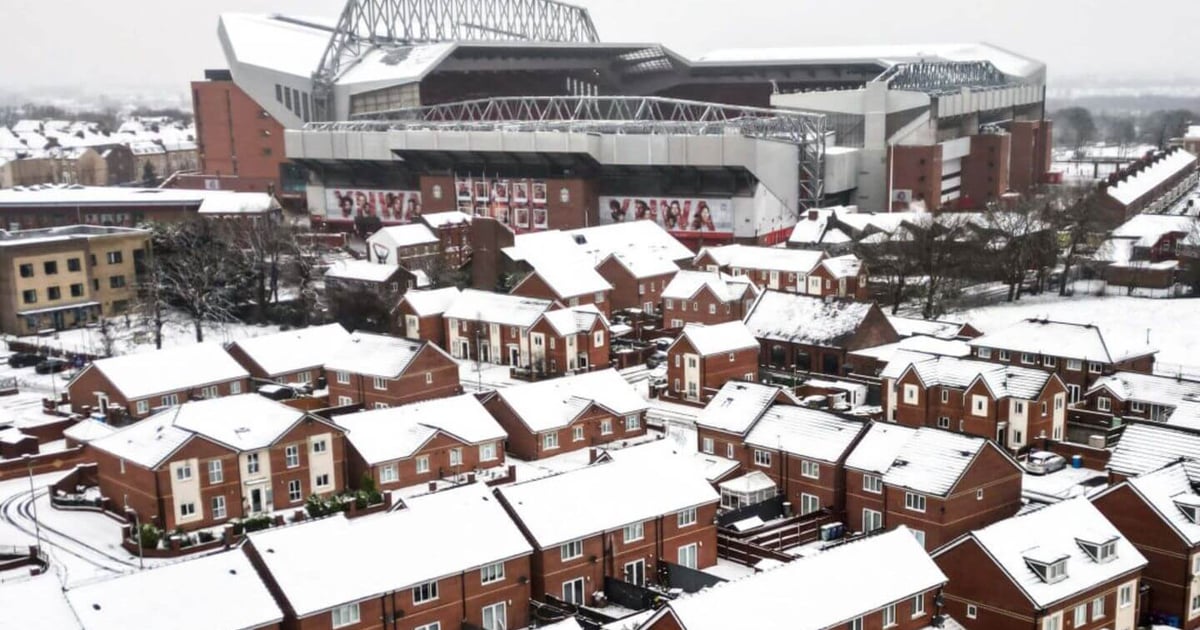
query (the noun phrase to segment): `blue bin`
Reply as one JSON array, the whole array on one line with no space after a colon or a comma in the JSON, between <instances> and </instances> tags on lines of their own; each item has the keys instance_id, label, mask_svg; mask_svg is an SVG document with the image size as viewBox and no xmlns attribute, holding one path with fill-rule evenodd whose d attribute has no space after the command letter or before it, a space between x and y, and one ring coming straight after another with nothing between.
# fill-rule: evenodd
<instances>
[{"instance_id":1,"label":"blue bin","mask_svg":"<svg viewBox=\"0 0 1200 630\"><path fill-rule=\"evenodd\" d=\"M1073 468L1078 469L1083 468L1083 459L1081 455L1077 454L1071 456L1071 464Z\"/></svg>"}]
</instances>

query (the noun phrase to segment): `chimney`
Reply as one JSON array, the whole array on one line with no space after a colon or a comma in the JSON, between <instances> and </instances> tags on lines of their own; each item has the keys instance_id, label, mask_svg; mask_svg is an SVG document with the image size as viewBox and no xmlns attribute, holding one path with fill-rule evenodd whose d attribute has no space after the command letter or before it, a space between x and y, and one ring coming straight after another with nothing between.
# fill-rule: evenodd
<instances>
[{"instance_id":1,"label":"chimney","mask_svg":"<svg viewBox=\"0 0 1200 630\"><path fill-rule=\"evenodd\" d=\"M819 211L816 209L809 209L807 214L808 220L812 221L816 221L818 219Z\"/></svg>"}]
</instances>

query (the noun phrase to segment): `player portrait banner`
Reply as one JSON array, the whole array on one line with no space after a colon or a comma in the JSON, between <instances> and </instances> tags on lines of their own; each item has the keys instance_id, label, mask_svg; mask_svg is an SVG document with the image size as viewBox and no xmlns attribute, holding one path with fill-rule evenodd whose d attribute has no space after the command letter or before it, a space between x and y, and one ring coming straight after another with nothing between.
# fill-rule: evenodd
<instances>
[{"instance_id":1,"label":"player portrait banner","mask_svg":"<svg viewBox=\"0 0 1200 630\"><path fill-rule=\"evenodd\" d=\"M605 224L642 220L652 220L669 232L678 236L701 235L732 235L734 230L732 200L725 198L686 198L664 197L619 197L601 196L600 201L600 223Z\"/></svg>"},{"instance_id":2,"label":"player portrait banner","mask_svg":"<svg viewBox=\"0 0 1200 630\"><path fill-rule=\"evenodd\" d=\"M540 180L478 177L460 177L455 180L457 208L464 213L493 218L519 231L544 230L548 228L547 193L547 184Z\"/></svg>"},{"instance_id":3,"label":"player portrait banner","mask_svg":"<svg viewBox=\"0 0 1200 630\"><path fill-rule=\"evenodd\" d=\"M422 210L422 200L420 191L366 189L354 188L326 188L326 207L325 220L331 222L352 222L359 217L378 217L383 224L400 224L409 223L419 220Z\"/></svg>"}]
</instances>

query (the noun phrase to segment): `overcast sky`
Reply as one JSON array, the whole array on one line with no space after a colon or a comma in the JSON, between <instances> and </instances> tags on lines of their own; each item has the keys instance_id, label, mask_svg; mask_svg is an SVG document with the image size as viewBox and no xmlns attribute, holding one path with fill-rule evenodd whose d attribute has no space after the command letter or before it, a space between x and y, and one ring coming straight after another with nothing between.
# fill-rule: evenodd
<instances>
[{"instance_id":1,"label":"overcast sky","mask_svg":"<svg viewBox=\"0 0 1200 630\"><path fill-rule=\"evenodd\" d=\"M986 41L1046 61L1053 80L1099 74L1120 82L1185 78L1200 79L1197 30L1200 20L1200 0L730 0L580 0L590 10L603 40L660 42L689 56L725 47L919 43ZM66 0L3 0L0 46L0 89L73 85L96 89L108 85L161 87L183 91L190 80L202 78L204 68L225 66L216 37L217 15L227 11L266 13L280 11L296 15L335 16L344 0Z\"/></svg>"}]
</instances>

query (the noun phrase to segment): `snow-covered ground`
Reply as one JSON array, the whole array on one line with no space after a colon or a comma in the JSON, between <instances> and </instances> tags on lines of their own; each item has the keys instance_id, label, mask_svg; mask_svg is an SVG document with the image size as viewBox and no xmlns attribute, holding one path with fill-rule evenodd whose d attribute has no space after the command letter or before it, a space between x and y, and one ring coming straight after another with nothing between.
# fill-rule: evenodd
<instances>
[{"instance_id":1,"label":"snow-covered ground","mask_svg":"<svg viewBox=\"0 0 1200 630\"><path fill-rule=\"evenodd\" d=\"M23 342L62 351L91 354L97 356L105 355L105 340L98 326L59 331L45 337L36 336L16 337L5 335L5 341L16 339ZM128 321L122 317L117 317L109 321L110 327L109 335L113 340L113 354L119 355L155 349L153 334L137 324L136 317ZM211 323L204 326L206 342L227 342L279 332L279 327L272 325L256 325L237 323ZM163 347L195 344L195 333L191 323L182 320L178 314L172 314L163 329Z\"/></svg>"},{"instance_id":2,"label":"snow-covered ground","mask_svg":"<svg viewBox=\"0 0 1200 630\"><path fill-rule=\"evenodd\" d=\"M74 630L81 627L66 599L61 583L52 571L39 576L13 580L0 583L0 611L3 611L3 627L25 630Z\"/></svg>"}]
</instances>

